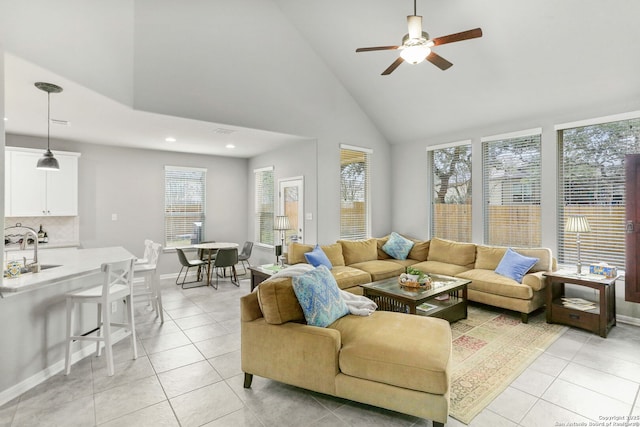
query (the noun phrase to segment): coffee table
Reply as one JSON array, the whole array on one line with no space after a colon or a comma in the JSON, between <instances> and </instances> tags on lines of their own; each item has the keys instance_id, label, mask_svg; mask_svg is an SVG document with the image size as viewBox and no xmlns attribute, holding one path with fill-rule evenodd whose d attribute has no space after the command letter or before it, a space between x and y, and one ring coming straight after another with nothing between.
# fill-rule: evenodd
<instances>
[{"instance_id":1,"label":"coffee table","mask_svg":"<svg viewBox=\"0 0 640 427\"><path fill-rule=\"evenodd\" d=\"M364 295L371 299L377 304L379 309L385 311L391 311L437 317L453 322L467 317L467 285L472 281L443 275L430 274L432 281L431 289L401 287L397 277L390 278L362 285ZM445 294L448 298L441 300Z\"/></svg>"}]
</instances>

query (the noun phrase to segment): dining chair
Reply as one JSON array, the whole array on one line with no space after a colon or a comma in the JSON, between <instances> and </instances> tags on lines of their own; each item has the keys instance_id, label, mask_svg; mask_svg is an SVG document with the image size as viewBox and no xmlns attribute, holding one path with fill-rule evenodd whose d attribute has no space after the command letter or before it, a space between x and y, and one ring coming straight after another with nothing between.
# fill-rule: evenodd
<instances>
[{"instance_id":1,"label":"dining chair","mask_svg":"<svg viewBox=\"0 0 640 427\"><path fill-rule=\"evenodd\" d=\"M243 246L241 253L238 256L238 261L242 264L244 271L243 275L247 273L247 269L245 265L245 263L249 266L250 266L249 259L251 255L253 246L253 242L249 241L246 241Z\"/></svg>"},{"instance_id":2,"label":"dining chair","mask_svg":"<svg viewBox=\"0 0 640 427\"><path fill-rule=\"evenodd\" d=\"M137 359L137 353L134 318L132 299L133 287L133 272L134 258L125 260L101 264L102 280L102 285L66 293L66 315L67 319L65 369L65 375L70 374L71 360L71 351L73 342L83 340L96 342L96 355L101 356L101 343L104 343L108 375L113 377L114 371L112 340L112 326L124 327L130 336L133 359ZM97 318L98 326L97 335L73 335L74 331L75 304L97 304ZM125 301L127 323L117 323L112 321L111 303L123 300Z\"/></svg>"},{"instance_id":3,"label":"dining chair","mask_svg":"<svg viewBox=\"0 0 640 427\"><path fill-rule=\"evenodd\" d=\"M176 248L176 253L177 251L179 261L181 265L181 269L178 276L176 280L176 285L181 285L183 289L185 284L195 283L200 281L201 277L202 269L207 268L208 264L207 262L200 259L189 259L185 254L183 249ZM196 280L188 282L186 280L188 273L189 269L195 267L199 269L196 276ZM181 284L179 282L180 276L185 268L186 268L185 274ZM205 286L209 284L205 281L201 286ZM197 285L192 287L198 287Z\"/></svg>"},{"instance_id":4,"label":"dining chair","mask_svg":"<svg viewBox=\"0 0 640 427\"><path fill-rule=\"evenodd\" d=\"M208 262L210 257L211 263L215 258L217 253L217 249L198 249L198 259ZM199 242L202 244L211 243L215 243L214 239L213 241L207 241Z\"/></svg>"},{"instance_id":5,"label":"dining chair","mask_svg":"<svg viewBox=\"0 0 640 427\"><path fill-rule=\"evenodd\" d=\"M142 264L134 264L134 277L139 275L143 277L142 283L134 282L134 298L139 297L147 297L153 308L160 317L161 323L164 323L164 316L162 304L161 288L157 270L157 266L162 249L162 244L152 242L147 256L146 263Z\"/></svg>"},{"instance_id":6,"label":"dining chair","mask_svg":"<svg viewBox=\"0 0 640 427\"><path fill-rule=\"evenodd\" d=\"M153 240L149 239L145 239L144 242L144 249L143 256L142 258L138 258L135 260L135 264L147 264L150 256L150 252L152 251Z\"/></svg>"},{"instance_id":7,"label":"dining chair","mask_svg":"<svg viewBox=\"0 0 640 427\"><path fill-rule=\"evenodd\" d=\"M226 248L224 249L219 249L215 260L212 267L215 269L216 275L216 282L215 289L219 288L218 287L218 279L225 274L226 268L231 268L231 273L230 277L233 284L239 287L239 282L238 280L235 266L238 262L238 252L237 248ZM223 270L223 275L221 275L218 271L221 267Z\"/></svg>"}]
</instances>

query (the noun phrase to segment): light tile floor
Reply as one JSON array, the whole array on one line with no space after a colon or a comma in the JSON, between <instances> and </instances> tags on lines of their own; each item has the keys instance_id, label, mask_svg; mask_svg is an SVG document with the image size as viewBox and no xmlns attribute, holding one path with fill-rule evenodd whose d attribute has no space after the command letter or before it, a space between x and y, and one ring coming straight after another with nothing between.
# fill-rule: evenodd
<instances>
[{"instance_id":1,"label":"light tile floor","mask_svg":"<svg viewBox=\"0 0 640 427\"><path fill-rule=\"evenodd\" d=\"M35 426L207 426L211 427L352 426L432 426L429 421L307 391L255 376L251 389L244 389L240 361L239 297L249 292L249 279L243 279L239 289L228 282L221 282L218 290L206 287L182 290L170 280L163 281L165 320L163 326L144 303L136 305L139 358L131 361L128 339L118 343L115 350L116 374L108 378L103 358L88 357L74 365L69 376L58 374L0 408L0 427ZM606 339L571 328L552 345L469 425L476 427L522 426L527 427L542 427L606 425L608 421L618 420L616 425L640 426L640 328L619 323ZM447 427L465 425L450 417Z\"/></svg>"}]
</instances>

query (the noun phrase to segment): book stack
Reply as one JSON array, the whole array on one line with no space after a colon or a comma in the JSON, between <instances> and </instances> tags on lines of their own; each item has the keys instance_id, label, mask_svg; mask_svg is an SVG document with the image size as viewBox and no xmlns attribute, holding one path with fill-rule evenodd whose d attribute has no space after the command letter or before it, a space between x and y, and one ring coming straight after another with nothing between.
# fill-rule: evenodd
<instances>
[{"instance_id":1,"label":"book stack","mask_svg":"<svg viewBox=\"0 0 640 427\"><path fill-rule=\"evenodd\" d=\"M563 306L569 308L583 311L587 311L596 308L596 303L580 298L562 298L562 302Z\"/></svg>"}]
</instances>

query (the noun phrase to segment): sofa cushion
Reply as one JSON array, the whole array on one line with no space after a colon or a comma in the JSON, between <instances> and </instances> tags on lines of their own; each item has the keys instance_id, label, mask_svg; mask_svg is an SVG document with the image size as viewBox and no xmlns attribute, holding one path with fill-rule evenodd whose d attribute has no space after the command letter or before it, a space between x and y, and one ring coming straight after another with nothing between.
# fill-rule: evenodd
<instances>
[{"instance_id":1,"label":"sofa cushion","mask_svg":"<svg viewBox=\"0 0 640 427\"><path fill-rule=\"evenodd\" d=\"M304 255L304 254L310 252L314 249L313 245L302 244L293 242L288 246L287 263L292 265L302 263L308 263ZM333 267L345 265L342 253L342 246L337 243L327 245L321 245L320 247L327 256Z\"/></svg>"},{"instance_id":2,"label":"sofa cushion","mask_svg":"<svg viewBox=\"0 0 640 427\"><path fill-rule=\"evenodd\" d=\"M405 267L391 260L375 260L371 261L360 262L349 266L367 272L370 276L372 281L382 280L391 277L398 276L404 272L405 272Z\"/></svg>"},{"instance_id":3,"label":"sofa cushion","mask_svg":"<svg viewBox=\"0 0 640 427\"><path fill-rule=\"evenodd\" d=\"M325 266L321 265L315 269L299 276L293 277L293 289L304 314L305 319L310 326L325 327L329 325L339 318L349 313L349 309L340 294L340 290L335 279L330 272Z\"/></svg>"},{"instance_id":4,"label":"sofa cushion","mask_svg":"<svg viewBox=\"0 0 640 427\"><path fill-rule=\"evenodd\" d=\"M507 249L506 247L502 247L481 245L477 245L477 249L475 265L475 269L480 269L495 270L498 265L504 256Z\"/></svg>"},{"instance_id":5,"label":"sofa cushion","mask_svg":"<svg viewBox=\"0 0 640 427\"><path fill-rule=\"evenodd\" d=\"M403 273L404 272L406 271L406 267L411 266L419 262L415 260L409 258L405 260L401 260L391 259L385 261L390 262L392 262L396 264L401 265L404 269Z\"/></svg>"},{"instance_id":6,"label":"sofa cushion","mask_svg":"<svg viewBox=\"0 0 640 427\"><path fill-rule=\"evenodd\" d=\"M363 270L362 270L348 266L334 266L331 272L335 279L340 289L347 289L366 283L372 282L370 274Z\"/></svg>"},{"instance_id":7,"label":"sofa cushion","mask_svg":"<svg viewBox=\"0 0 640 427\"><path fill-rule=\"evenodd\" d=\"M418 263L414 264L411 266L426 273L430 273L451 276L456 276L460 273L470 270L470 268L463 266L458 265L445 262L435 261L425 261Z\"/></svg>"},{"instance_id":8,"label":"sofa cushion","mask_svg":"<svg viewBox=\"0 0 640 427\"><path fill-rule=\"evenodd\" d=\"M457 277L472 280L472 283L468 284L468 289L513 298L529 300L533 297L533 291L532 287L501 275L491 270L479 269L475 269L457 274Z\"/></svg>"},{"instance_id":9,"label":"sofa cushion","mask_svg":"<svg viewBox=\"0 0 640 427\"><path fill-rule=\"evenodd\" d=\"M386 236L382 238L376 238L377 248L378 259L381 260L390 259L393 258L389 255L382 249L384 245L388 241L389 237L389 235Z\"/></svg>"},{"instance_id":10,"label":"sofa cushion","mask_svg":"<svg viewBox=\"0 0 640 427\"><path fill-rule=\"evenodd\" d=\"M427 260L429 252L430 246L430 241L421 241L417 240L414 244L408 256L409 259L415 260L419 262Z\"/></svg>"},{"instance_id":11,"label":"sofa cushion","mask_svg":"<svg viewBox=\"0 0 640 427\"><path fill-rule=\"evenodd\" d=\"M340 318L328 327L340 331L342 346L339 357L339 364L341 372L347 375L400 387L429 393L444 394L449 390L449 369L451 361L452 339L449 323L441 319L381 311L377 311L366 317L350 315Z\"/></svg>"},{"instance_id":12,"label":"sofa cushion","mask_svg":"<svg viewBox=\"0 0 640 427\"><path fill-rule=\"evenodd\" d=\"M495 272L506 277L508 277L520 283L521 283L524 276L539 260L538 258L528 257L519 254L510 248L508 248L505 253L502 259L496 268Z\"/></svg>"},{"instance_id":13,"label":"sofa cushion","mask_svg":"<svg viewBox=\"0 0 640 427\"><path fill-rule=\"evenodd\" d=\"M367 261L372 261L377 259L377 240L372 238L373 239L361 240L340 240L337 242L341 244L345 265L349 266L356 263Z\"/></svg>"},{"instance_id":14,"label":"sofa cushion","mask_svg":"<svg viewBox=\"0 0 640 427\"><path fill-rule=\"evenodd\" d=\"M259 285L256 290L261 311L266 322L272 324L280 324L292 321L304 323L305 319L304 314L293 289L291 278L282 278L266 280Z\"/></svg>"},{"instance_id":15,"label":"sofa cushion","mask_svg":"<svg viewBox=\"0 0 640 427\"><path fill-rule=\"evenodd\" d=\"M470 268L474 268L476 253L476 245L472 243L463 243L437 238L433 238L430 242L429 252L427 260L453 264Z\"/></svg>"},{"instance_id":16,"label":"sofa cushion","mask_svg":"<svg viewBox=\"0 0 640 427\"><path fill-rule=\"evenodd\" d=\"M304 254L313 250L314 246L312 245L303 244L294 242L290 244L288 248L287 259L287 263L291 265L301 263L306 263L306 259L304 256Z\"/></svg>"},{"instance_id":17,"label":"sofa cushion","mask_svg":"<svg viewBox=\"0 0 640 427\"><path fill-rule=\"evenodd\" d=\"M323 251L327 256L329 260L333 266L344 266L345 263L342 250L342 246L338 243L333 243L335 244L323 245L320 246Z\"/></svg>"},{"instance_id":18,"label":"sofa cushion","mask_svg":"<svg viewBox=\"0 0 640 427\"><path fill-rule=\"evenodd\" d=\"M317 268L319 265L323 265L330 270L332 269L332 265L326 254L324 252L317 244L314 249L310 252L304 253L304 257L308 263Z\"/></svg>"},{"instance_id":19,"label":"sofa cushion","mask_svg":"<svg viewBox=\"0 0 640 427\"><path fill-rule=\"evenodd\" d=\"M392 232L387 242L383 245L382 249L393 258L401 260L407 259L408 254L414 245L414 242L402 236L395 232Z\"/></svg>"}]
</instances>

